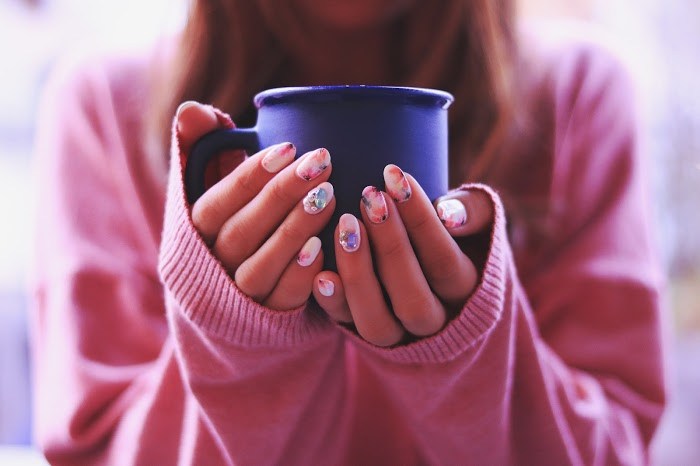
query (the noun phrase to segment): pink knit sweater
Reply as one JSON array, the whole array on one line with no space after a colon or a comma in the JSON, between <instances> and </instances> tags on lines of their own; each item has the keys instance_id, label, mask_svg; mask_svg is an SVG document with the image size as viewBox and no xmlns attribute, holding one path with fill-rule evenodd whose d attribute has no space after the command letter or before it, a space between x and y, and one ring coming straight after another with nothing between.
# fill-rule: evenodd
<instances>
[{"instance_id":1,"label":"pink knit sweater","mask_svg":"<svg viewBox=\"0 0 700 466\"><path fill-rule=\"evenodd\" d=\"M549 163L520 172L524 186L547 186L554 233L540 249L517 246L518 228L509 236L500 196L487 189L495 205L495 222L482 281L459 314L438 334L407 345L383 350L336 326L313 307L280 313L257 304L241 293L195 232L183 193L181 155L173 144L167 187L142 142L149 88L147 60L123 57L64 66L50 82L41 112L36 165L39 185L33 324L37 440L54 464L292 464L492 464L646 464L648 446L663 409L665 392L660 325L660 276L650 238L645 186L638 156L630 81L609 52L591 42L544 40L532 49L538 64L528 87L532 114L548 122L539 144L523 142L525 152Z\"/></svg>"}]
</instances>

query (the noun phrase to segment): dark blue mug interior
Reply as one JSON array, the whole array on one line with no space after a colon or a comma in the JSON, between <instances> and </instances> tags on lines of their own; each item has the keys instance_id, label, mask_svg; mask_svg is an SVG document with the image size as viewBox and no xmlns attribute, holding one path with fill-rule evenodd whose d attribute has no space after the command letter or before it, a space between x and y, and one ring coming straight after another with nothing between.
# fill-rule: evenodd
<instances>
[{"instance_id":1,"label":"dark blue mug interior","mask_svg":"<svg viewBox=\"0 0 700 466\"><path fill-rule=\"evenodd\" d=\"M258 110L256 127L216 131L206 135L194 145L185 167L185 185L189 202L194 203L204 192L204 170L210 159L221 151L238 148L246 150L250 154L280 142L292 142L297 148L297 156L320 147L326 147L331 154L332 172L329 180L334 186L336 206L332 219L319 236L323 244L325 270L336 270L333 235L339 216L346 212L352 213L360 219L360 202L362 189L370 184L384 190L383 169L387 164L392 163L414 176L431 199L435 199L448 190L448 154L447 109L454 99L449 93L431 89L370 86L316 86L270 89L256 95L254 102Z\"/></svg>"}]
</instances>

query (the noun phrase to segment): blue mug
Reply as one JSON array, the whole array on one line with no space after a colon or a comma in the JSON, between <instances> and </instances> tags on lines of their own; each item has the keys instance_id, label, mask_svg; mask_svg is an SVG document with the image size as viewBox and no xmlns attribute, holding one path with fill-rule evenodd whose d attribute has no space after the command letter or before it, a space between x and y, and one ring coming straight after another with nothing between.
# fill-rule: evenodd
<instances>
[{"instance_id":1,"label":"blue mug","mask_svg":"<svg viewBox=\"0 0 700 466\"><path fill-rule=\"evenodd\" d=\"M363 189L368 185L384 188L383 171L386 165L392 163L414 176L432 200L448 191L448 137L447 110L454 97L445 91L405 87L355 86L322 86L279 88L263 91L255 96L254 103L258 111L256 127L216 130L204 136L193 147L185 166L185 184L188 201L193 204L205 191L204 174L207 163L219 152L232 149L242 149L251 154L276 143L291 142L296 146L298 156L316 148L325 147L330 152L333 167L329 182L333 183L336 206L332 219L319 236L323 245L325 270L336 270L333 236L340 215L347 212L360 218L360 200Z\"/></svg>"}]
</instances>

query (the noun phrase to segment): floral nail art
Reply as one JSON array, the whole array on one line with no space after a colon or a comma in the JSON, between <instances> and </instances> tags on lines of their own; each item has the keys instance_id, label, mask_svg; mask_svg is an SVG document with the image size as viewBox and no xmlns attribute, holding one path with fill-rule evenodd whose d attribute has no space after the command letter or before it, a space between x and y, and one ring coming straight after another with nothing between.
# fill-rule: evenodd
<instances>
[{"instance_id":1,"label":"floral nail art","mask_svg":"<svg viewBox=\"0 0 700 466\"><path fill-rule=\"evenodd\" d=\"M302 202L305 211L310 214L317 214L323 210L333 197L333 186L327 182L320 183L320 185L308 192Z\"/></svg>"},{"instance_id":2,"label":"floral nail art","mask_svg":"<svg viewBox=\"0 0 700 466\"><path fill-rule=\"evenodd\" d=\"M437 205L437 213L443 224L448 228L455 228L464 225L467 220L467 214L463 203L456 199L448 199L439 202Z\"/></svg>"},{"instance_id":3,"label":"floral nail art","mask_svg":"<svg viewBox=\"0 0 700 466\"><path fill-rule=\"evenodd\" d=\"M314 262L318 255L321 248L321 240L317 237L311 237L304 245L298 254L297 259L298 264L304 267L310 266Z\"/></svg>"},{"instance_id":4,"label":"floral nail art","mask_svg":"<svg viewBox=\"0 0 700 466\"><path fill-rule=\"evenodd\" d=\"M397 165L390 164L385 167L383 173L386 191L398 204L406 201L411 197L412 193L411 188L403 171Z\"/></svg>"},{"instance_id":5,"label":"floral nail art","mask_svg":"<svg viewBox=\"0 0 700 466\"><path fill-rule=\"evenodd\" d=\"M369 219L373 223L383 223L388 217L388 208L383 193L373 186L367 186L362 193L362 201Z\"/></svg>"},{"instance_id":6,"label":"floral nail art","mask_svg":"<svg viewBox=\"0 0 700 466\"><path fill-rule=\"evenodd\" d=\"M339 242L342 248L347 252L353 252L360 248L360 232L359 223L356 217L351 214L346 213L341 216L339 220Z\"/></svg>"},{"instance_id":7,"label":"floral nail art","mask_svg":"<svg viewBox=\"0 0 700 466\"><path fill-rule=\"evenodd\" d=\"M303 155L303 159L297 167L296 172L298 176L307 181L311 180L319 176L330 164L331 159L329 152L325 148L321 148Z\"/></svg>"},{"instance_id":8,"label":"floral nail art","mask_svg":"<svg viewBox=\"0 0 700 466\"><path fill-rule=\"evenodd\" d=\"M329 280L320 278L317 283L318 289L321 295L328 297L332 296L334 293L334 283Z\"/></svg>"},{"instance_id":9,"label":"floral nail art","mask_svg":"<svg viewBox=\"0 0 700 466\"><path fill-rule=\"evenodd\" d=\"M294 158L296 151L296 149L294 145L290 143L282 143L269 147L261 162L262 167L269 173L276 173L289 164Z\"/></svg>"}]
</instances>

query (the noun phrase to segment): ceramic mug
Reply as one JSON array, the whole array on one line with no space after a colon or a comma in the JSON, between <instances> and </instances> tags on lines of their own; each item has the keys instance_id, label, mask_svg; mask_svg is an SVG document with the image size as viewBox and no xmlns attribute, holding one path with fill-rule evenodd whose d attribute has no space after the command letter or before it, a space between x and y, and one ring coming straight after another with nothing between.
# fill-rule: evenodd
<instances>
[{"instance_id":1,"label":"ceramic mug","mask_svg":"<svg viewBox=\"0 0 700 466\"><path fill-rule=\"evenodd\" d=\"M332 171L329 182L333 184L337 207L329 223L319 236L323 245L325 270L336 270L333 236L340 215L347 212L360 218L360 200L363 189L370 185L384 189L383 170L386 165L392 163L414 176L430 198L434 199L446 193L448 188L448 137L447 110L454 98L448 93L440 90L402 87L368 86L314 86L270 89L255 95L254 102L258 112L256 125L252 128L239 128L214 131L201 138L193 147L185 166L185 184L188 201L193 204L205 191L204 174L207 163L222 150L243 149L250 154L277 143L290 142L297 147L297 156L323 146L331 153Z\"/></svg>"}]
</instances>

